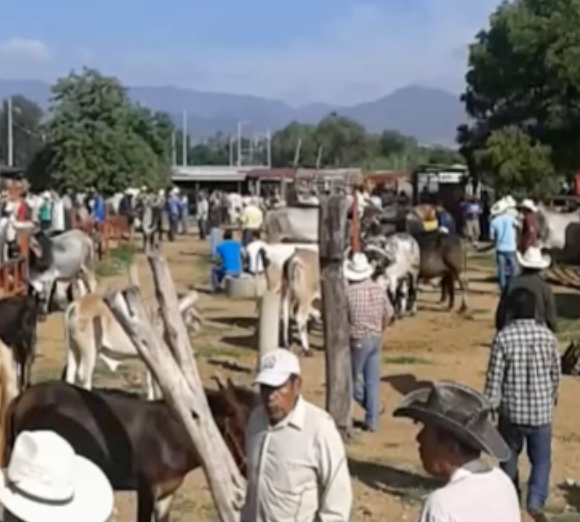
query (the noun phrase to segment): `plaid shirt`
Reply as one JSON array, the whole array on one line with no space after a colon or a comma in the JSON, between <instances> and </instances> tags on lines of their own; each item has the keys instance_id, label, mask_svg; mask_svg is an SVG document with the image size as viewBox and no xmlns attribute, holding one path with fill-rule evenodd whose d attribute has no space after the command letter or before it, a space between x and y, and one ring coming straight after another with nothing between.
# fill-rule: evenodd
<instances>
[{"instance_id":1,"label":"plaid shirt","mask_svg":"<svg viewBox=\"0 0 580 522\"><path fill-rule=\"evenodd\" d=\"M393 308L387 295L385 290L380 285L369 279L360 283L350 284L347 288L347 297L350 339L366 339L372 337L380 337L383 329L383 323L388 321L394 314Z\"/></svg>"},{"instance_id":2,"label":"plaid shirt","mask_svg":"<svg viewBox=\"0 0 580 522\"><path fill-rule=\"evenodd\" d=\"M552 421L554 406L556 402L560 377L560 357L555 336L549 329L533 320L515 320L498 332L492 345L484 393L495 407L499 407L499 413L512 423L531 426L549 425Z\"/></svg>"}]
</instances>

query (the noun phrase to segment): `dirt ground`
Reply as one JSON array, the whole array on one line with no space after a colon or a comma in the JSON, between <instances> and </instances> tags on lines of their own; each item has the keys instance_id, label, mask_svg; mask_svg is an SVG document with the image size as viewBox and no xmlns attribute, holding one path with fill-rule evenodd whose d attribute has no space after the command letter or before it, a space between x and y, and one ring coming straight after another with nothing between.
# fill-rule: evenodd
<instances>
[{"instance_id":1,"label":"dirt ground","mask_svg":"<svg viewBox=\"0 0 580 522\"><path fill-rule=\"evenodd\" d=\"M482 388L493 329L493 315L497 301L497 286L489 281L490 269L481 261L478 271L471 271L470 300L471 318L465 318L449 312L436 303L438 297L429 286L420 295L420 311L417 317L405 319L392 326L384 338L381 396L386 409L377 434L358 433L347 448L354 489L354 506L352 520L406 521L416 519L422 498L435 484L422 474L415 441L418 428L409 421L391 418L390 413L404 394L423 382L441 379L451 379ZM202 292L200 308L210 323L193 339L201 374L206 381L216 373L231 377L237 384L250 383L256 360L256 306L250 301L233 301L224 296L215 296L207 294L209 275L208 244L192 239L180 238L175 244L163 243L177 288L185 290L192 285ZM579 521L575 514L580 510L580 488L572 482L580 479L580 436L576 432L580 418L578 403L580 380L564 376L555 423L549 512L560 515L553 520ZM41 325L39 333L39 357L34 369L34 381L60 376L65 359L62 319L60 313ZM191 521L211 520L213 516L212 502L202 472L198 470L190 474L175 500L172 512L172 520ZM324 400L325 376L321 334L313 331L311 338L315 351L315 357L302 360L305 398L322 405ZM142 389L143 369L137 362L121 369L115 376L99 364L94 386L113 385ZM564 329L573 333L580 306L580 296L560 288L555 288ZM114 519L124 522L135 518L135 502L132 494L119 494ZM153 295L148 265L142 255L137 255L144 295ZM127 284L124 274L100 280L100 289ZM356 406L354 418L360 418L362 412ZM525 474L528 467L522 463Z\"/></svg>"}]
</instances>

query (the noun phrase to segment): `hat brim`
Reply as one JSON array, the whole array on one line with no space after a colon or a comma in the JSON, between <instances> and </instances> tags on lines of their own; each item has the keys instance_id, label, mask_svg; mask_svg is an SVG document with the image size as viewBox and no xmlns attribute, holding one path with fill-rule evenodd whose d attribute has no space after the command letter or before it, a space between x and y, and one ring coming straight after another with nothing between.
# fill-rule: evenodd
<instances>
[{"instance_id":1,"label":"hat brim","mask_svg":"<svg viewBox=\"0 0 580 522\"><path fill-rule=\"evenodd\" d=\"M547 269L551 263L551 257L548 255L542 255L542 261L539 263L531 263L525 260L525 257L517 250L516 255L518 262L522 267L530 269L541 270Z\"/></svg>"},{"instance_id":2,"label":"hat brim","mask_svg":"<svg viewBox=\"0 0 580 522\"><path fill-rule=\"evenodd\" d=\"M283 385L291 377L291 373L285 372L274 372L270 370L266 370L259 373L254 380L253 385L263 385L273 387L278 387Z\"/></svg>"},{"instance_id":3,"label":"hat brim","mask_svg":"<svg viewBox=\"0 0 580 522\"><path fill-rule=\"evenodd\" d=\"M361 271L355 271L350 268L349 264L349 260L346 260L343 267L344 271L344 275L347 280L352 281L361 281L370 278L374 272L374 268L369 264L365 270Z\"/></svg>"},{"instance_id":4,"label":"hat brim","mask_svg":"<svg viewBox=\"0 0 580 522\"><path fill-rule=\"evenodd\" d=\"M93 463L87 459L77 455L75 462L75 493L72 501L64 505L49 504L34 500L21 494L7 484L6 472L5 468L0 474L0 503L7 510L25 522L44 522L51 520L62 522L105 522L111 515L114 504L114 494L111 486L105 474Z\"/></svg>"},{"instance_id":5,"label":"hat brim","mask_svg":"<svg viewBox=\"0 0 580 522\"><path fill-rule=\"evenodd\" d=\"M484 452L495 458L500 462L509 460L511 452L506 442L492 423L488 421L482 433L474 433L452 419L426 408L427 401L431 392L431 388L421 388L408 395L398 408L393 412L393 416L409 418L420 422L426 425L434 425L441 428L455 436L464 443L473 448Z\"/></svg>"}]
</instances>

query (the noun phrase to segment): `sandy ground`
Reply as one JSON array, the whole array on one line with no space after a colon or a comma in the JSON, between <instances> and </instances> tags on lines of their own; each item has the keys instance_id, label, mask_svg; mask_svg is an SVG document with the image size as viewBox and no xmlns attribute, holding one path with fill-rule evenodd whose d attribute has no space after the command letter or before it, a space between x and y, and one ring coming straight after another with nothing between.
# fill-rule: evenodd
<instances>
[{"instance_id":1,"label":"sandy ground","mask_svg":"<svg viewBox=\"0 0 580 522\"><path fill-rule=\"evenodd\" d=\"M390 413L404 394L423 382L441 379L454 379L476 387L482 387L493 330L492 320L497 301L496 286L486 280L485 268L471 273L470 300L471 318L465 318L440 307L436 302L438 297L428 286L420 296L420 312L417 317L405 319L391 327L384 339L381 395L387 413L382 417L380 431L375 434L358 433L347 448L355 498L352 520L406 521L416 519L422 498L435 484L422 474L415 441L417 429L411 422L392 418ZM256 360L256 308L253 302L228 300L226 296L214 296L203 293L199 306L210 322L193 340L201 373L206 381L215 373L231 377L237 383L249 383ZM580 418L578 410L580 380L564 377L555 424L553 445L554 459L551 480L550 513L559 514L554 520L579 521L574 514L580 511L580 488L565 485L566 480L580 480L580 436L576 432ZM192 284L199 290L208 290L208 244L181 238L176 243L163 245L177 287L184 290ZM62 315L57 314L41 325L39 335L40 356L34 368L35 381L59 376L65 361ZM190 474L175 500L172 512L173 520L200 521L213 519L212 502L202 472L198 470ZM310 336L316 352L313 358L303 360L305 397L316 403L323 404L325 380L322 341L319 333L315 332ZM143 368L136 362L112 375L101 364L95 378L95 386L106 384L141 388ZM580 306L580 296L557 287L555 292L568 329L575 329L569 319ZM134 520L135 515L134 494L119 494L114 519L122 521ZM152 287L148 265L142 255L136 258L145 295L151 295ZM100 288L126 285L125 275L100 280ZM362 412L356 407L355 418L360 418Z\"/></svg>"}]
</instances>

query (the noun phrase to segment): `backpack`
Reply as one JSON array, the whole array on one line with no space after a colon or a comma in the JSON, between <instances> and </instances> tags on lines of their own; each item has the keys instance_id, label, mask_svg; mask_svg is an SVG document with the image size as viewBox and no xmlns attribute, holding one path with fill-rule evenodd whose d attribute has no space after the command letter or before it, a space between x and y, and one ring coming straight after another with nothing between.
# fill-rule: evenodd
<instances>
[{"instance_id":1,"label":"backpack","mask_svg":"<svg viewBox=\"0 0 580 522\"><path fill-rule=\"evenodd\" d=\"M567 375L576 376L580 375L580 343L572 341L564 353L561 358L561 368L562 374Z\"/></svg>"}]
</instances>

